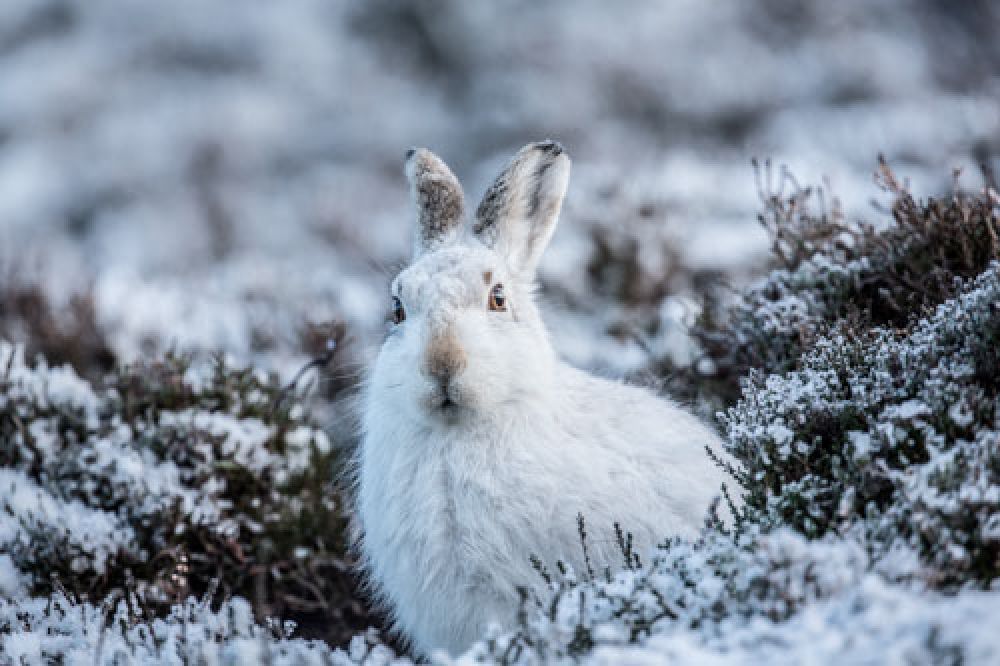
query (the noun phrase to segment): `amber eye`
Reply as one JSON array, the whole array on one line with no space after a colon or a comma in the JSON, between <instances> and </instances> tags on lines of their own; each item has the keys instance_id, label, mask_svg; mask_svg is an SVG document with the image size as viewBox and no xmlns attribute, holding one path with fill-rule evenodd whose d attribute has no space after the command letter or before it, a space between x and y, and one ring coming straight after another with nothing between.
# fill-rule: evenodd
<instances>
[{"instance_id":1,"label":"amber eye","mask_svg":"<svg viewBox=\"0 0 1000 666\"><path fill-rule=\"evenodd\" d=\"M393 297L392 302L392 314L393 322L398 325L405 320L405 311L399 297Z\"/></svg>"},{"instance_id":2,"label":"amber eye","mask_svg":"<svg viewBox=\"0 0 1000 666\"><path fill-rule=\"evenodd\" d=\"M503 284L497 284L490 290L489 305L489 309L493 311L506 311L506 298L504 292Z\"/></svg>"}]
</instances>

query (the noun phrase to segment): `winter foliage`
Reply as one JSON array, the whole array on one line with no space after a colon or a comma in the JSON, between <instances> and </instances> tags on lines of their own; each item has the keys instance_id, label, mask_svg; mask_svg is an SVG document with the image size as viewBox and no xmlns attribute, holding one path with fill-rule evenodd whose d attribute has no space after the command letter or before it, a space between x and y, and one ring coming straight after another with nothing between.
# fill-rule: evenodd
<instances>
[{"instance_id":1,"label":"winter foliage","mask_svg":"<svg viewBox=\"0 0 1000 666\"><path fill-rule=\"evenodd\" d=\"M551 582L552 599L527 599L519 632L485 643L484 654L501 662L538 663L587 655L599 664L641 658L652 650L665 662L754 663L795 660L806 654L820 662L845 658L857 663L989 663L1000 651L995 632L978 625L977 616L1000 603L993 584L1000 574L1000 432L1000 365L1000 263L992 261L977 277L961 280L953 264L935 263L933 269L954 279L947 284L954 297L922 310L899 330L874 324L871 310L838 318L837 309L814 317L816 327L800 356L791 357L785 341L802 332L798 315L783 321L775 315L771 357L786 373L753 368L742 382L742 399L720 416L748 503L742 523L734 530L710 526L699 543L666 542L645 566L626 553L623 571L613 575L566 575ZM730 309L730 336L747 331L748 302L775 294L775 283L785 286L781 301L802 303L778 312L807 313L831 282L808 272L844 274L879 263L878 255L849 260L815 251L790 287L785 269L776 269ZM979 210L955 227L953 241L959 244L997 224L997 198L992 190L973 202L952 201L960 210ZM901 202L915 214L939 209L936 201L917 204L911 197ZM813 231L832 226L829 219L811 218ZM899 229L891 226L868 240L894 236ZM1000 248L977 245L988 261ZM792 240L806 240L792 230Z\"/></svg>"},{"instance_id":2,"label":"winter foliage","mask_svg":"<svg viewBox=\"0 0 1000 666\"><path fill-rule=\"evenodd\" d=\"M811 655L821 662L847 656L861 663L988 663L1000 650L997 635L982 624L1000 601L992 585L1000 573L1000 466L997 424L1000 420L1000 266L989 249L978 274L964 279L953 264L935 263L950 296L924 292L909 320L890 328L867 310L828 309L814 316L815 329L794 348L773 335L775 367L751 368L741 383L741 398L720 416L740 481L747 503L739 523L730 529L708 517L701 539L668 538L652 553L635 552L625 525L619 530L621 568L602 571L536 568L548 594L525 592L515 631L487 636L463 659L525 664L583 660L601 663L654 658L669 663L753 663ZM177 357L123 369L99 390L68 368L27 361L20 346L2 346L3 510L3 649L10 657L88 659L186 660L196 656L214 664L265 658L278 663L386 663L399 657L374 634L356 637L343 649L294 637L294 624L262 619L271 611L294 608L291 562L315 558L310 545L343 558L344 541L327 541L343 531L344 509L331 482L337 463L331 441L308 417L295 391L253 371L230 368L220 360L199 367ZM856 260L815 250L798 268L801 279L788 284L786 268L776 268L729 308L726 336L746 331L745 303L784 288L783 302L817 303L813 290L827 290L831 282L808 274L870 270L881 259L865 254L899 229L891 225L869 235ZM994 192L952 202L977 213L955 227L956 242L998 219ZM245 572L253 561L269 563L266 587L287 600L253 609ZM787 333L802 320L774 318L777 333ZM578 525L585 563L589 537L585 516ZM937 209L936 201L912 202L914 214ZM810 221L814 232L832 221L819 215ZM248 554L261 541L274 550Z\"/></svg>"},{"instance_id":3,"label":"winter foliage","mask_svg":"<svg viewBox=\"0 0 1000 666\"><path fill-rule=\"evenodd\" d=\"M127 599L135 619L161 614L190 595L253 596L259 613L287 613L289 608L322 624L324 630L350 635L355 610L353 583L341 573L350 566L345 557L346 519L341 493L334 481L341 468L328 435L308 417L293 386L283 387L257 371L229 368L220 358L198 367L179 357L123 368L101 390L80 379L70 367L48 368L43 359L27 363L21 348L3 342L0 346L0 476L4 493L0 500L3 594L8 598L60 593L64 603L92 598L99 603Z\"/></svg>"},{"instance_id":4,"label":"winter foliage","mask_svg":"<svg viewBox=\"0 0 1000 666\"><path fill-rule=\"evenodd\" d=\"M998 402L998 355L1000 334L1000 264L995 264L904 335L878 328L862 332L839 330L819 339L799 361L799 368L784 375L751 374L744 391L744 398L724 416L733 452L747 464L746 485L769 523L793 526L810 537L861 528L869 548L882 557L900 549L922 555L921 560L893 566L892 575L917 577L933 585L961 584L974 581L987 585L1000 574L1000 442Z\"/></svg>"},{"instance_id":5,"label":"winter foliage","mask_svg":"<svg viewBox=\"0 0 1000 666\"><path fill-rule=\"evenodd\" d=\"M714 420L736 461L728 493L747 502L736 526L709 517L698 540L665 535L653 552L636 552L627 525L578 524L577 564L601 530L618 533L619 567L534 567L541 592L525 591L512 627L485 635L460 663L695 663L994 664L1000 654L1000 194L988 168L980 184L976 166L998 154L996 6L991 2L775 3L634 2L627 12L610 3L298 2L240 13L202 0L158 3L9 0L0 4L0 664L385 664L411 661L356 578L350 485L342 482L355 431L347 400L384 322L386 279L410 245L402 156L412 143L430 146L479 194L510 151L530 139L559 138L574 156L574 181L538 285L553 343L575 365L658 384ZM775 158L755 171L746 165L753 154Z\"/></svg>"}]
</instances>

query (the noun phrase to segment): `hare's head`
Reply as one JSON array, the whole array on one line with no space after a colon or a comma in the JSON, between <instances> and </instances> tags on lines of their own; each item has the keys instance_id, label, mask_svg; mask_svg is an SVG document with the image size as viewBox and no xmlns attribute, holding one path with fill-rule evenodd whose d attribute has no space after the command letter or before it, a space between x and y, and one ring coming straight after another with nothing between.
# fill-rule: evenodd
<instances>
[{"instance_id":1,"label":"hare's head","mask_svg":"<svg viewBox=\"0 0 1000 666\"><path fill-rule=\"evenodd\" d=\"M375 366L371 386L374 397L429 423L452 423L517 407L525 401L542 399L550 387L556 360L532 297L536 266L554 230L569 180L570 161L558 143L549 141L530 144L521 149L487 191L472 220L466 220L462 188L447 166L428 150L410 150L405 165L418 215L412 263L392 281L389 297L392 324Z\"/></svg>"}]
</instances>

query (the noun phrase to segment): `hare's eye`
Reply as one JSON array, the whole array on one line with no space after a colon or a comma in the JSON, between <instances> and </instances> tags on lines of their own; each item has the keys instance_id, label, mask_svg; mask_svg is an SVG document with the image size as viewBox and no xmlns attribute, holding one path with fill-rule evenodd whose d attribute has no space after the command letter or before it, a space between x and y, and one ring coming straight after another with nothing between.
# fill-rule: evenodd
<instances>
[{"instance_id":1,"label":"hare's eye","mask_svg":"<svg viewBox=\"0 0 1000 666\"><path fill-rule=\"evenodd\" d=\"M405 319L405 311L399 297L393 297L392 302L392 316L394 324L401 324Z\"/></svg>"},{"instance_id":2,"label":"hare's eye","mask_svg":"<svg viewBox=\"0 0 1000 666\"><path fill-rule=\"evenodd\" d=\"M490 290L489 305L489 309L492 311L506 311L506 306L507 304L503 286L502 284L497 284Z\"/></svg>"}]
</instances>

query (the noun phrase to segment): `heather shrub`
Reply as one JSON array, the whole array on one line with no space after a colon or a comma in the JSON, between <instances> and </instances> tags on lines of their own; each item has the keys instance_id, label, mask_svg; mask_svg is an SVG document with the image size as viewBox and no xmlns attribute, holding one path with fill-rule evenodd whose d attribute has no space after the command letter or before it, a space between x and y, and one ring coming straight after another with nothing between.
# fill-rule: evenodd
<instances>
[{"instance_id":1,"label":"heather shrub","mask_svg":"<svg viewBox=\"0 0 1000 666\"><path fill-rule=\"evenodd\" d=\"M142 617L161 616L190 595L208 595L210 603L238 595L251 600L258 617L274 616L298 621L301 631L339 644L370 623L358 597L347 551L346 504L338 484L342 452L309 416L295 387L282 387L275 378L251 369L232 367L220 358L199 365L184 357L172 356L119 369L101 389L81 379L67 366L50 368L44 360L27 361L22 348L0 342L0 512L5 520L0 541L14 573L4 577L4 596L61 594L76 600L130 599Z\"/></svg>"},{"instance_id":2,"label":"heather shrub","mask_svg":"<svg viewBox=\"0 0 1000 666\"><path fill-rule=\"evenodd\" d=\"M740 395L740 381L751 369L767 373L796 369L801 353L838 322L849 322L856 331L870 327L903 328L927 310L955 295L963 279L974 278L1000 257L1000 220L997 215L998 196L991 188L975 196L959 193L940 199L918 200L903 186L885 162L880 160L875 182L894 199L888 217L878 225L846 219L836 199L827 202L822 189L802 187L786 171L776 184L768 167L758 171L758 188L764 208L758 219L772 236L771 271L757 284L717 307L709 303L693 333L710 363L711 372L691 376L706 387L701 393L720 407L732 405Z\"/></svg>"},{"instance_id":3,"label":"heather shrub","mask_svg":"<svg viewBox=\"0 0 1000 666\"><path fill-rule=\"evenodd\" d=\"M992 585L1000 573L1000 344L1000 266L997 241L999 199L994 192L920 202L903 189L883 162L877 181L893 195L892 219L880 227L845 221L835 201L829 211L809 209L816 193L796 186L792 196L767 196L762 220L772 233L774 268L763 280L720 307L708 306L695 334L715 372L670 367L696 386L695 396L726 407L718 417L737 463L729 466L747 503L735 527L709 520L701 539L691 542L668 540L643 559L624 550L620 572L540 572L551 594L538 599L525 591L523 611L515 632L487 638L477 649L480 657L501 663L611 662L655 656L666 663L795 661L799 659L921 663L988 663L1000 648L989 633L976 630L977 616L998 602Z\"/></svg>"},{"instance_id":4,"label":"heather shrub","mask_svg":"<svg viewBox=\"0 0 1000 666\"><path fill-rule=\"evenodd\" d=\"M792 196L769 195L762 220L772 233L775 269L731 305L725 324L702 322L699 337L727 355L715 358L721 373L738 375L743 397L719 416L732 450L744 467L740 475L751 513L766 525L792 527L809 536L857 531L875 554L897 552L902 543L921 560L905 572L937 585L988 584L1000 574L1000 550L997 538L998 403L997 344L1000 316L998 309L998 197L990 188L977 196L954 195L948 202L918 201L902 187L883 161L876 179L894 198L891 221L879 228L862 223L847 224L837 211L814 213L809 210L810 191L796 186Z\"/></svg>"},{"instance_id":5,"label":"heather shrub","mask_svg":"<svg viewBox=\"0 0 1000 666\"><path fill-rule=\"evenodd\" d=\"M877 180L894 197L890 217L880 226L846 221L837 204L784 178L789 194L765 184L763 221L773 236L773 268L759 283L723 301L692 276L684 278L709 297L693 336L704 354L687 365L658 360L667 387L690 385L686 398L722 408L717 419L735 461L729 496L746 501L735 524L725 525L711 511L698 540L668 538L650 553L634 552L625 526L618 528L621 567L602 571L537 568L542 592L526 589L514 630L485 635L461 663L796 663L989 663L1000 650L1000 636L981 628L999 602L995 585L1000 569L1000 267L996 242L998 203L994 191L921 202L912 197L883 163ZM68 368L27 361L21 348L3 344L0 357L0 488L5 489L0 530L0 629L6 654L57 661L78 654L92 661L331 663L407 663L371 631L347 638L373 622L348 570L345 499L335 484L343 445L318 429L298 390L253 370L173 356L119 370L97 389ZM626 312L649 310L674 294L659 262L644 266L634 242L595 236L588 286ZM343 340L343 332L305 329L306 342L329 363L328 339ZM348 646L343 651L293 637L292 631ZM638 335L656 336L657 316L638 322ZM580 517L580 546L587 562L588 524ZM351 386L341 380L325 394L335 398Z\"/></svg>"},{"instance_id":6,"label":"heather shrub","mask_svg":"<svg viewBox=\"0 0 1000 666\"><path fill-rule=\"evenodd\" d=\"M271 664L278 666L322 665L344 666L357 663L387 664L392 657L390 649L378 643L374 632L354 636L345 650L334 649L322 641L293 638L294 623L275 620L258 621L250 604L240 597L224 600L217 608L206 598L190 598L172 608L168 614L154 619L137 618L131 599L107 600L100 604L72 599L57 593L45 598L33 598L14 603L0 598L0 654L12 663L97 664L151 664L177 666L192 664Z\"/></svg>"},{"instance_id":7,"label":"heather shrub","mask_svg":"<svg viewBox=\"0 0 1000 666\"><path fill-rule=\"evenodd\" d=\"M861 332L845 325L820 338L800 359L798 369L781 375L750 372L742 398L722 419L728 432L731 450L746 466L744 481L751 506L766 524L790 526L809 536L860 530L874 552L887 553L904 545L921 556L921 565L909 573L936 585L988 584L1000 574L1000 430L1000 376L995 372L1000 338L1000 264L996 263L904 333L878 327Z\"/></svg>"},{"instance_id":8,"label":"heather shrub","mask_svg":"<svg viewBox=\"0 0 1000 666\"><path fill-rule=\"evenodd\" d=\"M88 378L99 379L114 369L116 361L114 353L96 317L93 295L88 290L74 295L64 307L55 307L41 286L17 278L9 267L0 278L0 338L23 344L29 359L41 354L52 365L70 364L79 373Z\"/></svg>"},{"instance_id":9,"label":"heather shrub","mask_svg":"<svg viewBox=\"0 0 1000 666\"><path fill-rule=\"evenodd\" d=\"M983 613L989 616L998 601L997 592L967 592L952 597L894 581L875 570L863 542L831 535L814 541L789 528L763 530L750 526L737 541L710 529L694 543L669 538L641 562L633 561L614 574L562 571L544 574L549 587L543 599L525 593L517 628L510 633L486 636L466 657L471 661L502 664L639 663L835 663L990 663L1000 646L995 634L977 628Z\"/></svg>"}]
</instances>

